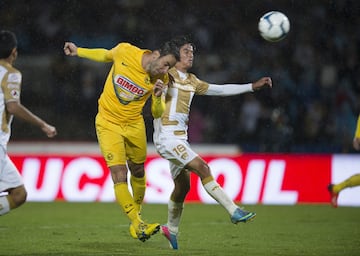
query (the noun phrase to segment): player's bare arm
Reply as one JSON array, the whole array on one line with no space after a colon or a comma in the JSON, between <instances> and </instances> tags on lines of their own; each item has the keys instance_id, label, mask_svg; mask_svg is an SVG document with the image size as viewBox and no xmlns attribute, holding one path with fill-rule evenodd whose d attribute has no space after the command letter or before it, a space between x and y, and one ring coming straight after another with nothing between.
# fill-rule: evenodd
<instances>
[{"instance_id":1,"label":"player's bare arm","mask_svg":"<svg viewBox=\"0 0 360 256\"><path fill-rule=\"evenodd\" d=\"M65 42L64 47L64 51L65 55L72 56L77 56L77 47L74 43L70 42Z\"/></svg>"},{"instance_id":2,"label":"player's bare arm","mask_svg":"<svg viewBox=\"0 0 360 256\"><path fill-rule=\"evenodd\" d=\"M272 81L270 77L264 77L260 79L252 84L252 88L254 91L257 90L262 89L264 87L268 87L272 88Z\"/></svg>"},{"instance_id":3,"label":"player's bare arm","mask_svg":"<svg viewBox=\"0 0 360 256\"><path fill-rule=\"evenodd\" d=\"M43 120L41 118L34 114L19 102L17 101L6 102L6 108L8 112L16 117L34 125L40 127L41 130L50 138L54 137L57 133L56 129L54 126L50 125Z\"/></svg>"}]
</instances>

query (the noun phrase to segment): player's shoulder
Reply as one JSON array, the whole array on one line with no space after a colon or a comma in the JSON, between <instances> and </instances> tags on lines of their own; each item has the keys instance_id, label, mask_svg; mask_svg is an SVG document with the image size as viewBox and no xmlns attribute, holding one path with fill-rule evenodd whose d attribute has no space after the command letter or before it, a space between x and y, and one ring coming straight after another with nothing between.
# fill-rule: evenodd
<instances>
[{"instance_id":1,"label":"player's shoulder","mask_svg":"<svg viewBox=\"0 0 360 256\"><path fill-rule=\"evenodd\" d=\"M121 42L113 49L115 49L115 53L117 53L123 56L124 56L128 55L133 57L142 55L145 52L150 50L148 50L139 48L139 47L127 42Z\"/></svg>"},{"instance_id":2,"label":"player's shoulder","mask_svg":"<svg viewBox=\"0 0 360 256\"><path fill-rule=\"evenodd\" d=\"M173 68L169 69L168 73L172 76L174 77L179 75L178 74L178 73L175 67L171 67Z\"/></svg>"},{"instance_id":3,"label":"player's shoulder","mask_svg":"<svg viewBox=\"0 0 360 256\"><path fill-rule=\"evenodd\" d=\"M1 60L0 61L0 65L1 69L8 71L6 72L17 73L21 73L20 71L9 63L5 61Z\"/></svg>"},{"instance_id":4,"label":"player's shoulder","mask_svg":"<svg viewBox=\"0 0 360 256\"><path fill-rule=\"evenodd\" d=\"M20 83L21 81L22 76L21 71L11 65L7 63L1 62L0 65L1 73L5 74L6 77L7 75L7 82L12 83Z\"/></svg>"},{"instance_id":5,"label":"player's shoulder","mask_svg":"<svg viewBox=\"0 0 360 256\"><path fill-rule=\"evenodd\" d=\"M115 47L118 48L126 50L131 50L139 51L143 50L139 47L131 43L127 42L121 42Z\"/></svg>"},{"instance_id":6,"label":"player's shoulder","mask_svg":"<svg viewBox=\"0 0 360 256\"><path fill-rule=\"evenodd\" d=\"M200 79L193 73L188 73L188 77L191 81L192 83L199 84L206 84L208 83Z\"/></svg>"}]
</instances>

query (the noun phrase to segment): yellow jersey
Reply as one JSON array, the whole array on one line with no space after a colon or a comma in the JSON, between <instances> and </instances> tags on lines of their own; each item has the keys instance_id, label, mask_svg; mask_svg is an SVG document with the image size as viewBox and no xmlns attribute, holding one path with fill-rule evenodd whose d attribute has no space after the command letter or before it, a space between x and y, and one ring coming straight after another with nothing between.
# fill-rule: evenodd
<instances>
[{"instance_id":1,"label":"yellow jersey","mask_svg":"<svg viewBox=\"0 0 360 256\"><path fill-rule=\"evenodd\" d=\"M85 57L93 60L105 62L114 62L106 80L103 91L98 101L99 107L99 114L105 119L113 123L123 123L136 121L142 118L142 110L148 98L152 95L155 79L151 79L150 75L146 71L142 66L142 58L143 54L151 52L151 50L141 49L128 43L120 43L110 50L99 49L94 51L88 51L84 48L78 48L78 56ZM170 81L167 74L159 78L166 84Z\"/></svg>"}]
</instances>

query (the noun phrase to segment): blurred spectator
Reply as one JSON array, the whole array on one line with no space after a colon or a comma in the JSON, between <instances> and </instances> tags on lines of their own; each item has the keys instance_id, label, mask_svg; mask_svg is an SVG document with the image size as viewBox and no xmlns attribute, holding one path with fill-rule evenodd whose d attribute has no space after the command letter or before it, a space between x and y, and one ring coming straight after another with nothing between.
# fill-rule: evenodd
<instances>
[{"instance_id":1,"label":"blurred spectator","mask_svg":"<svg viewBox=\"0 0 360 256\"><path fill-rule=\"evenodd\" d=\"M260 150L263 152L290 152L293 150L291 149L293 142L293 129L288 123L288 118L282 109L274 109L271 114L270 119L263 123L267 129L263 129L258 136L261 137L261 141Z\"/></svg>"},{"instance_id":2,"label":"blurred spectator","mask_svg":"<svg viewBox=\"0 0 360 256\"><path fill-rule=\"evenodd\" d=\"M258 127L258 122L261 116L262 112L262 108L261 103L257 100L253 94L246 94L243 98L244 100L240 109L239 110L239 115L237 119L236 117L237 123L235 129L241 141L249 141L254 140L257 135Z\"/></svg>"}]
</instances>

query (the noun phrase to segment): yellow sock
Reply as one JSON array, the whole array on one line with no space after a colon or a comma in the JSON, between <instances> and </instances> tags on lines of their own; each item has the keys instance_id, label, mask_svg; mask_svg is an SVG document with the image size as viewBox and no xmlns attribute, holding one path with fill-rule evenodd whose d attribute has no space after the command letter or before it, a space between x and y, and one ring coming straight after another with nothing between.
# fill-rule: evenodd
<instances>
[{"instance_id":1,"label":"yellow sock","mask_svg":"<svg viewBox=\"0 0 360 256\"><path fill-rule=\"evenodd\" d=\"M122 183L117 183L114 185L114 189L117 203L121 206L124 212L133 224L137 226L138 225L142 222L136 209L133 197L131 195L128 189L128 186L126 182L120 182Z\"/></svg>"},{"instance_id":2,"label":"yellow sock","mask_svg":"<svg viewBox=\"0 0 360 256\"><path fill-rule=\"evenodd\" d=\"M131 175L130 179L130 183L133 191L133 198L135 203L135 207L136 207L138 212L142 211L141 210L141 205L143 201L145 193L146 187L146 178L145 174L144 176L139 178L132 175Z\"/></svg>"},{"instance_id":3,"label":"yellow sock","mask_svg":"<svg viewBox=\"0 0 360 256\"><path fill-rule=\"evenodd\" d=\"M333 190L335 193L339 193L341 191L346 188L357 186L359 186L360 184L360 174L355 174L350 177L342 182L333 186Z\"/></svg>"}]
</instances>

